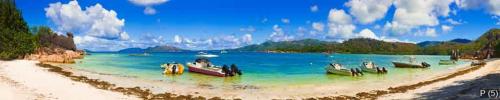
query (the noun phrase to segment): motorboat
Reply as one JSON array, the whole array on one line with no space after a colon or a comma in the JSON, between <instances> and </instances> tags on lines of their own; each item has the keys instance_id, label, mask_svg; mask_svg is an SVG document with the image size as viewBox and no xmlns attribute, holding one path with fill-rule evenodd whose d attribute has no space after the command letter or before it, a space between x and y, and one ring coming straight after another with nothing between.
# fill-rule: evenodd
<instances>
[{"instance_id":1,"label":"motorboat","mask_svg":"<svg viewBox=\"0 0 500 100\"><path fill-rule=\"evenodd\" d=\"M336 63L330 63L330 64L326 66L326 69L325 67L327 73L332 74L347 76L359 76L364 74L359 70L360 69L354 68L348 69L344 67L340 64Z\"/></svg>"},{"instance_id":2,"label":"motorboat","mask_svg":"<svg viewBox=\"0 0 500 100\"><path fill-rule=\"evenodd\" d=\"M229 76L242 75L242 74L241 70L238 69L236 65L232 64L231 67L226 66L228 65L223 65L222 67L214 65L206 58L199 58L194 61L196 62L189 62L187 63L188 69L191 73L192 72L209 75L223 77Z\"/></svg>"},{"instance_id":3,"label":"motorboat","mask_svg":"<svg viewBox=\"0 0 500 100\"><path fill-rule=\"evenodd\" d=\"M160 65L162 69L164 69L163 75L164 74L166 75L171 74L182 74L184 71L184 66L182 64L178 63L164 63L166 64L162 64Z\"/></svg>"},{"instance_id":4,"label":"motorboat","mask_svg":"<svg viewBox=\"0 0 500 100\"><path fill-rule=\"evenodd\" d=\"M456 64L456 61L454 60L440 60L439 63L439 65L452 65Z\"/></svg>"},{"instance_id":5,"label":"motorboat","mask_svg":"<svg viewBox=\"0 0 500 100\"><path fill-rule=\"evenodd\" d=\"M218 57L218 55L210 54L209 54L205 52L200 52L195 56L200 57L204 57L209 58Z\"/></svg>"},{"instance_id":6,"label":"motorboat","mask_svg":"<svg viewBox=\"0 0 500 100\"><path fill-rule=\"evenodd\" d=\"M408 62L394 61L392 62L396 68L427 68L431 66L431 65L425 62L417 63L416 62L414 57L410 57Z\"/></svg>"},{"instance_id":7,"label":"motorboat","mask_svg":"<svg viewBox=\"0 0 500 100\"><path fill-rule=\"evenodd\" d=\"M384 67L377 66L376 64L371 61L366 61L362 63L360 67L361 70L365 72L374 73L387 73L387 69Z\"/></svg>"}]
</instances>

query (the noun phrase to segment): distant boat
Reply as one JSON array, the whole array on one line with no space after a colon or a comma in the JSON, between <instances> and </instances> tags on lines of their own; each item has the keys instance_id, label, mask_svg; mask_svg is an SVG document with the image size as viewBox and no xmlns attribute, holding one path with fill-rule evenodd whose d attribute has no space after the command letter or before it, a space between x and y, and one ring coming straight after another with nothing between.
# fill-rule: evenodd
<instances>
[{"instance_id":1,"label":"distant boat","mask_svg":"<svg viewBox=\"0 0 500 100\"><path fill-rule=\"evenodd\" d=\"M240 70L235 66L237 65L232 64L230 68L225 65L221 67L219 66L212 65L210 61L208 59L204 58L199 58L194 61L196 62L189 62L187 63L188 69L190 72L194 72L209 75L222 77L238 75L242 75L241 70Z\"/></svg>"},{"instance_id":2,"label":"distant boat","mask_svg":"<svg viewBox=\"0 0 500 100\"><path fill-rule=\"evenodd\" d=\"M129 54L129 56L150 56L152 54L147 53L144 53L140 54Z\"/></svg>"},{"instance_id":3,"label":"distant boat","mask_svg":"<svg viewBox=\"0 0 500 100\"><path fill-rule=\"evenodd\" d=\"M199 52L198 55L195 56L200 57L206 57L207 58L218 57L218 55L210 54L203 52Z\"/></svg>"},{"instance_id":4,"label":"distant boat","mask_svg":"<svg viewBox=\"0 0 500 100\"><path fill-rule=\"evenodd\" d=\"M431 66L431 65L425 62L422 62L419 64L415 62L415 58L414 57L410 57L409 60L409 62L402 62L394 61L392 62L396 68L426 68Z\"/></svg>"},{"instance_id":5,"label":"distant boat","mask_svg":"<svg viewBox=\"0 0 500 100\"><path fill-rule=\"evenodd\" d=\"M227 51L223 50L221 50L220 53L222 54L229 53Z\"/></svg>"},{"instance_id":6,"label":"distant boat","mask_svg":"<svg viewBox=\"0 0 500 100\"><path fill-rule=\"evenodd\" d=\"M376 73L387 73L387 71L385 67L381 67L377 66L371 61L365 61L365 63L364 61L360 67L361 70L365 72Z\"/></svg>"},{"instance_id":7,"label":"distant boat","mask_svg":"<svg viewBox=\"0 0 500 100\"><path fill-rule=\"evenodd\" d=\"M451 65L456 64L456 61L454 60L440 60L439 63L439 65Z\"/></svg>"},{"instance_id":8,"label":"distant boat","mask_svg":"<svg viewBox=\"0 0 500 100\"><path fill-rule=\"evenodd\" d=\"M335 63L333 64L331 63L325 68L327 73L332 74L347 76L358 76L363 74L359 69L355 69L351 68L350 70L346 68L344 68L341 64Z\"/></svg>"}]
</instances>

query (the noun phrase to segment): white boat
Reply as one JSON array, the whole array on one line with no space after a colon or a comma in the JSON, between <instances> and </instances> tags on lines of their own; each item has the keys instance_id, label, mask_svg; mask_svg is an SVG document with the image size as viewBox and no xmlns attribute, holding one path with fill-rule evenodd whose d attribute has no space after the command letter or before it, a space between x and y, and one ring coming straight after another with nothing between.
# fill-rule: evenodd
<instances>
[{"instance_id":1,"label":"white boat","mask_svg":"<svg viewBox=\"0 0 500 100\"><path fill-rule=\"evenodd\" d=\"M365 72L374 73L387 73L387 70L383 67L378 66L371 61L366 61L362 63L360 67L361 70Z\"/></svg>"},{"instance_id":2,"label":"white boat","mask_svg":"<svg viewBox=\"0 0 500 100\"><path fill-rule=\"evenodd\" d=\"M329 63L331 64L327 65L325 69L327 73L332 74L347 76L359 76L364 74L358 69L353 69L355 68L348 69L337 63Z\"/></svg>"},{"instance_id":3,"label":"white boat","mask_svg":"<svg viewBox=\"0 0 500 100\"><path fill-rule=\"evenodd\" d=\"M218 57L218 55L210 54L203 52L199 52L198 55L195 56L200 57L206 57L207 58Z\"/></svg>"},{"instance_id":4,"label":"white boat","mask_svg":"<svg viewBox=\"0 0 500 100\"><path fill-rule=\"evenodd\" d=\"M223 50L219 52L222 54L229 53L227 51Z\"/></svg>"}]
</instances>

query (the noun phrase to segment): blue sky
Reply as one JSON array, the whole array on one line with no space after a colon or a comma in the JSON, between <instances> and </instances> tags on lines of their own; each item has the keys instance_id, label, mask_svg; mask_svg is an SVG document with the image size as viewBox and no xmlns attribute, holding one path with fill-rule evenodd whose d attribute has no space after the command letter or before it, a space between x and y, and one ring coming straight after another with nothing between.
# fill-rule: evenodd
<instances>
[{"instance_id":1,"label":"blue sky","mask_svg":"<svg viewBox=\"0 0 500 100\"><path fill-rule=\"evenodd\" d=\"M393 42L412 42L448 40L458 38L475 39L490 28L499 28L500 0L356 0L227 0L210 1L206 0L87 0L74 1L64 0L60 1L56 0L16 0L16 4L22 12L23 16L30 26L47 25L58 33L72 32L76 34L75 41L79 48L101 51L117 50L132 47L144 48L159 45L171 45L188 49L215 49L234 48L252 44L257 44L268 40L277 41L288 41L308 38L312 38L329 41L341 41L352 38L364 37Z\"/></svg>"}]
</instances>

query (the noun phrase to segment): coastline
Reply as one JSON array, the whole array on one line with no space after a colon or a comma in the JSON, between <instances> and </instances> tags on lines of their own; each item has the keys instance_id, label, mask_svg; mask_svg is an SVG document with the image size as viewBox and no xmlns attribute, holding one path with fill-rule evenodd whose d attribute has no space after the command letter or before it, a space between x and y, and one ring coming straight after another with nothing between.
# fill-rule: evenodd
<instances>
[{"instance_id":1,"label":"coastline","mask_svg":"<svg viewBox=\"0 0 500 100\"><path fill-rule=\"evenodd\" d=\"M66 67L62 67L57 64L36 64L35 66L36 61L18 60L13 61L1 61L0 65L4 66L7 65L16 65L16 64L29 62L27 67L36 67L32 69L38 69L37 74L47 73L53 74L57 76L62 77L74 83L79 83L87 86L78 86L92 89L96 89L109 92L112 94L119 94L119 97L129 97L126 99L209 99L237 99L242 97L241 93L235 93L232 95L223 96L219 95L214 95L218 93L209 94L203 93L208 91L192 92L196 89L187 90L183 92L177 91L157 92L160 90L176 88L185 89L189 87L174 87L179 85L173 85L169 83L171 87L156 88L151 86L150 88L144 87L134 86L134 84L130 84L126 85L122 84L116 84L115 80L125 79L135 80L125 77L119 78L112 80L116 76L106 75L97 75L100 76L106 76L109 78L98 78L94 75L89 75L89 73L75 71ZM496 64L500 64L500 59L495 59L487 62L487 65L470 67L463 67L450 72L451 73L444 73L430 79L418 80L414 82L402 83L402 85L395 85L396 87L361 90L352 91L352 93L331 93L315 95L301 95L293 97L281 96L268 96L258 97L262 94L253 94L249 93L244 95L243 99L273 99L277 98L286 99L291 98L314 99L369 99L386 98L395 97L392 95L399 95L404 94L405 96L400 98L417 98L419 93L430 92L436 88L450 86L447 83L464 80L468 80L489 74L499 69L494 66ZM0 71L1 78L4 77L10 78L14 76L5 75L5 69L10 67L3 67ZM33 93L27 96L26 97L44 98L43 92L38 95L39 94ZM322 88L315 88L308 92L322 91ZM9 81L2 79L0 83L4 84ZM21 89L18 87L12 87L15 89ZM257 96L252 98L247 98L250 96ZM28 73L36 74L32 72L23 72ZM169 85L161 85L165 87ZM159 83L166 83L164 82L156 82Z\"/></svg>"}]
</instances>

